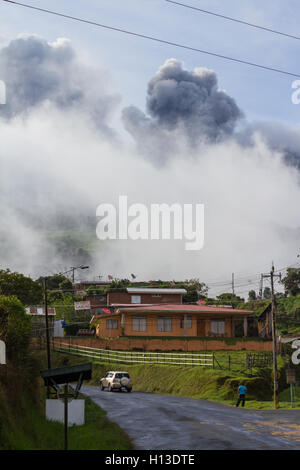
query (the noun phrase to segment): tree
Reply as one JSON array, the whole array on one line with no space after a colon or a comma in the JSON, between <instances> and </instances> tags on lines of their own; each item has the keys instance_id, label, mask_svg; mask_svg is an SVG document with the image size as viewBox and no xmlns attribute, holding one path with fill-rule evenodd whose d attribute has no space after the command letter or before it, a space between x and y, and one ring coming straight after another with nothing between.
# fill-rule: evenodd
<instances>
[{"instance_id":1,"label":"tree","mask_svg":"<svg viewBox=\"0 0 300 470\"><path fill-rule=\"evenodd\" d=\"M6 343L8 359L17 364L23 361L29 346L31 334L31 318L27 315L24 307L20 301L16 296L6 296L0 295L0 338Z\"/></svg>"},{"instance_id":2,"label":"tree","mask_svg":"<svg viewBox=\"0 0 300 470\"><path fill-rule=\"evenodd\" d=\"M265 287L264 291L263 292L263 298L266 299L270 299L271 297L271 291L270 287Z\"/></svg>"},{"instance_id":3,"label":"tree","mask_svg":"<svg viewBox=\"0 0 300 470\"><path fill-rule=\"evenodd\" d=\"M257 299L256 294L257 293L253 290L250 290L248 294L248 297L249 301L255 301Z\"/></svg>"},{"instance_id":4,"label":"tree","mask_svg":"<svg viewBox=\"0 0 300 470\"><path fill-rule=\"evenodd\" d=\"M54 274L56 275L48 276L42 276L37 279L37 282L43 285L45 278L47 282L47 288L50 290L54 290L64 288L67 286L71 289L73 288L71 281L63 275L59 274ZM69 282L64 282L67 281Z\"/></svg>"},{"instance_id":5,"label":"tree","mask_svg":"<svg viewBox=\"0 0 300 470\"><path fill-rule=\"evenodd\" d=\"M105 290L103 288L92 286L94 285L90 285L86 290L86 295L87 297L92 296L104 296L105 294Z\"/></svg>"},{"instance_id":6,"label":"tree","mask_svg":"<svg viewBox=\"0 0 300 470\"><path fill-rule=\"evenodd\" d=\"M217 296L218 303L228 304L235 308L239 304L244 302L244 299L234 294L230 293L224 293Z\"/></svg>"},{"instance_id":7,"label":"tree","mask_svg":"<svg viewBox=\"0 0 300 470\"><path fill-rule=\"evenodd\" d=\"M12 272L8 269L4 270L0 270L0 295L9 296L14 295L25 305L37 304L43 301L43 291L42 287L38 282L33 280L29 277L23 275L22 273Z\"/></svg>"},{"instance_id":8,"label":"tree","mask_svg":"<svg viewBox=\"0 0 300 470\"><path fill-rule=\"evenodd\" d=\"M57 297L56 292L54 295L50 293L48 297L49 297L49 306L55 306L56 315L54 319L59 320L63 319L67 321L70 321L74 319L75 310L74 306L74 302L73 298L71 294L65 294L59 293L60 297Z\"/></svg>"},{"instance_id":9,"label":"tree","mask_svg":"<svg viewBox=\"0 0 300 470\"><path fill-rule=\"evenodd\" d=\"M59 289L61 289L64 293L68 292L72 292L73 291L73 287L72 283L69 279L65 278L62 282L59 283Z\"/></svg>"},{"instance_id":10,"label":"tree","mask_svg":"<svg viewBox=\"0 0 300 470\"><path fill-rule=\"evenodd\" d=\"M184 284L188 291L189 289L193 290L196 290L198 294L199 297L203 296L207 296L208 291L208 287L207 286L204 282L199 282L201 281L197 278L193 278L185 281Z\"/></svg>"},{"instance_id":11,"label":"tree","mask_svg":"<svg viewBox=\"0 0 300 470\"><path fill-rule=\"evenodd\" d=\"M288 267L286 276L283 278L281 282L284 286L285 291L288 295L295 296L299 294L300 292L300 269L294 268L289 268Z\"/></svg>"},{"instance_id":12,"label":"tree","mask_svg":"<svg viewBox=\"0 0 300 470\"><path fill-rule=\"evenodd\" d=\"M124 288L130 286L131 283L129 279L114 279L110 284L110 288Z\"/></svg>"}]
</instances>

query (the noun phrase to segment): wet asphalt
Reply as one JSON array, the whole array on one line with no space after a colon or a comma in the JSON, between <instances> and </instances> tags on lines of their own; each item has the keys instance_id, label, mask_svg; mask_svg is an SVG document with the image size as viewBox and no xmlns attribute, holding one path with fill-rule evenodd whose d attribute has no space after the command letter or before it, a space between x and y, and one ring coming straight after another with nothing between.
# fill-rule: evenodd
<instances>
[{"instance_id":1,"label":"wet asphalt","mask_svg":"<svg viewBox=\"0 0 300 470\"><path fill-rule=\"evenodd\" d=\"M155 450L269 450L300 450L300 410L265 410L259 411L233 407L204 400L164 395L136 392L127 393L100 391L100 387L92 386L83 386L80 391L89 397L106 412L109 419L119 424L127 433L131 437L136 449Z\"/></svg>"}]
</instances>

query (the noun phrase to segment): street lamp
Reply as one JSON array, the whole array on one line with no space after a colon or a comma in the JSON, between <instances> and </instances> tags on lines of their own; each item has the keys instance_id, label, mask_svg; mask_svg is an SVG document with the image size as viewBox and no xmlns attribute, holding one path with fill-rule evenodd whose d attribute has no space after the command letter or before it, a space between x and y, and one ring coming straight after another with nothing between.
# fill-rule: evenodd
<instances>
[{"instance_id":1,"label":"street lamp","mask_svg":"<svg viewBox=\"0 0 300 470\"><path fill-rule=\"evenodd\" d=\"M80 269L87 269L90 267L88 266L81 265L77 267L72 267L68 270L62 273L58 273L62 275L72 272L72 282L74 285L75 279L75 270Z\"/></svg>"}]
</instances>

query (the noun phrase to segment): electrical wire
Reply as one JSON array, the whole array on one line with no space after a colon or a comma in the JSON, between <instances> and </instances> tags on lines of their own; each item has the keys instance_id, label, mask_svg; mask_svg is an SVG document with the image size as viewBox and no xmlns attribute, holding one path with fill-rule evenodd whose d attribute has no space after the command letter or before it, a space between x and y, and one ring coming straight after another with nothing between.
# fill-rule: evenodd
<instances>
[{"instance_id":1,"label":"electrical wire","mask_svg":"<svg viewBox=\"0 0 300 470\"><path fill-rule=\"evenodd\" d=\"M286 33L276 30L255 24L242 20L221 14L206 10L193 6L185 4L172 0L163 0L165 1L172 4L183 7L193 10L198 11L202 13L218 17L227 20L235 22L251 27L259 29L279 35L298 40L300 40L300 37Z\"/></svg>"},{"instance_id":2,"label":"electrical wire","mask_svg":"<svg viewBox=\"0 0 300 470\"><path fill-rule=\"evenodd\" d=\"M44 9L26 4L10 0L3 0L4 2L20 6L41 12L50 14L68 19L77 21L99 27L109 30L145 39L164 44L207 55L238 63L274 72L286 75L300 78L300 74L295 73L280 69L263 65L240 59L205 50L200 49L193 47L151 36L119 28L106 25L78 17L76 17L57 12L52 10Z\"/></svg>"}]
</instances>

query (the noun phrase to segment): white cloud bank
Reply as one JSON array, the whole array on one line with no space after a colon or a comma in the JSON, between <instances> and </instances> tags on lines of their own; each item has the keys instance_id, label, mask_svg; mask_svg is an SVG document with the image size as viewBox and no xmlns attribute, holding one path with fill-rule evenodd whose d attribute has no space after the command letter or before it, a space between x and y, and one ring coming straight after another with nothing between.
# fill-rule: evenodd
<instances>
[{"instance_id":1,"label":"white cloud bank","mask_svg":"<svg viewBox=\"0 0 300 470\"><path fill-rule=\"evenodd\" d=\"M260 130L251 133L251 145L235 135L233 123L240 114L234 101L225 96L222 105L230 113L235 110L224 139L194 139L198 111L202 115L198 125L203 131L203 109L202 105L182 123L169 125L165 135L153 138L152 159L141 148L141 143L123 143L110 126L110 117L117 103L117 93L108 92L103 72L82 68L73 50L64 51L63 61L58 67L56 53L62 54L61 48L71 48L70 44L63 41L50 45L36 37L28 51L22 42L14 45L13 55L6 49L0 56L0 66L7 74L23 72L23 79L15 77L14 83L24 100L22 107L17 98L8 111L3 108L0 126L0 156L1 266L36 275L54 272L73 265L75 257L62 247L57 248L44 233L68 229L68 219L82 230L86 230L86 217L91 217L90 227L95 243L95 250L92 256L90 275L110 274L120 277L129 277L131 272L137 274L138 279L181 279L198 277L202 280L230 278L232 272L259 273L269 268L272 260L280 267L294 261L299 250L299 215L297 209L300 203L299 174L295 167L286 165L283 154L276 151ZM184 241L119 241L99 242L96 238L96 207L102 202L117 203L119 195L128 195L128 203L201 203L205 204L205 247L199 252L184 250ZM33 79L36 66L39 72L39 83L45 85L49 70L57 83L38 96L33 86L28 86ZM167 158L163 165L157 164L155 153L163 155L162 148L169 149L173 140L177 143L172 148L172 158ZM69 101L62 98L70 95L70 80L79 93ZM30 55L32 70L27 63L25 76L21 63ZM209 133L206 118L204 132ZM193 123L193 129L184 129ZM214 129L214 137L220 134ZM22 92L22 83L26 85Z\"/></svg>"}]
</instances>

